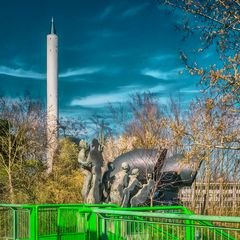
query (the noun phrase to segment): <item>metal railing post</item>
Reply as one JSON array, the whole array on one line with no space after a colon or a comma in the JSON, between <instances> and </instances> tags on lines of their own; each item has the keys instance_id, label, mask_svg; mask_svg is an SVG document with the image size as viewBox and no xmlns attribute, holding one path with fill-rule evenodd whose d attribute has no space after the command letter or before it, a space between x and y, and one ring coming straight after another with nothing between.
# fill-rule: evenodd
<instances>
[{"instance_id":1,"label":"metal railing post","mask_svg":"<svg viewBox=\"0 0 240 240\"><path fill-rule=\"evenodd\" d=\"M30 234L29 232L30 238L31 240L35 240L37 239L36 230L36 209L35 207L31 207L33 208L29 209L30 213L30 220L29 218L30 224Z\"/></svg>"},{"instance_id":2,"label":"metal railing post","mask_svg":"<svg viewBox=\"0 0 240 240\"><path fill-rule=\"evenodd\" d=\"M92 212L88 213L90 214L88 221L88 226L89 236L89 240L94 239L101 239L100 237L99 228L100 230L101 226L99 226L99 223L97 218L97 214Z\"/></svg>"},{"instance_id":3,"label":"metal railing post","mask_svg":"<svg viewBox=\"0 0 240 240\"><path fill-rule=\"evenodd\" d=\"M186 224L185 235L186 240L195 240L195 229L193 225L194 222L191 220L186 220L185 223ZM185 207L183 207L183 212L186 214L192 215L193 214L190 210Z\"/></svg>"},{"instance_id":4,"label":"metal railing post","mask_svg":"<svg viewBox=\"0 0 240 240\"><path fill-rule=\"evenodd\" d=\"M192 221L190 220L186 220L185 223L186 224L185 231L185 240L194 240L194 237L192 233Z\"/></svg>"},{"instance_id":5,"label":"metal railing post","mask_svg":"<svg viewBox=\"0 0 240 240\"><path fill-rule=\"evenodd\" d=\"M13 209L13 238L14 240L17 239L18 235L18 217L17 210L15 209Z\"/></svg>"}]
</instances>

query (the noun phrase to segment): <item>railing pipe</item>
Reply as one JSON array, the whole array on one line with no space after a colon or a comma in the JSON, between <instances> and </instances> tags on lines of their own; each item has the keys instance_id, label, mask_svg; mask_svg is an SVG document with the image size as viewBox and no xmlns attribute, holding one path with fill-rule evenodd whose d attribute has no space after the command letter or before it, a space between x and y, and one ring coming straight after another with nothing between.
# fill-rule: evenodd
<instances>
[{"instance_id":1,"label":"railing pipe","mask_svg":"<svg viewBox=\"0 0 240 240\"><path fill-rule=\"evenodd\" d=\"M204 221L224 222L239 223L240 221L240 217L226 216L213 216L209 215L207 216L203 215L181 214L172 213L168 213L140 212L123 211L107 209L108 210L102 209L93 209L93 213L94 212L101 214L121 215L127 216L152 217L170 219L180 219L185 220Z\"/></svg>"}]
</instances>

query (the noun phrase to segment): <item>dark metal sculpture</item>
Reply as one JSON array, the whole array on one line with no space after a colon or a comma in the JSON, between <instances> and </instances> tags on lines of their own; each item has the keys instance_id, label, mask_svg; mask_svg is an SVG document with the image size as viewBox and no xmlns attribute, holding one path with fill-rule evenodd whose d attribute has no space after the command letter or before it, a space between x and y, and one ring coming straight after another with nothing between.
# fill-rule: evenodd
<instances>
[{"instance_id":1,"label":"dark metal sculpture","mask_svg":"<svg viewBox=\"0 0 240 240\"><path fill-rule=\"evenodd\" d=\"M114 170L111 175L114 176L121 168L121 164L125 162L129 164L130 169L138 168L139 170L139 177L138 177L140 181L146 181L148 172L149 173L153 173L155 171L159 170L161 167L162 162L166 155L167 151L165 150L159 153L159 151L152 149L137 149L123 154L118 157L112 162L114 167Z\"/></svg>"},{"instance_id":2,"label":"dark metal sculpture","mask_svg":"<svg viewBox=\"0 0 240 240\"><path fill-rule=\"evenodd\" d=\"M95 138L92 143L92 150L86 155L87 151L82 149L79 151L79 162L85 173L85 180L82 192L85 201L89 203L109 202L117 204L124 207L145 205L150 203L150 197L151 201L154 205L167 204L179 204L178 193L181 188L187 186L191 186L196 177L197 172L201 164L194 161L187 163L183 162L183 155L175 155L171 157L166 157L167 153L166 149L159 151L152 149L138 149L125 153L118 157L112 162L105 166L105 170L102 175L103 162L102 153L102 148L99 148L99 143Z\"/></svg>"}]
</instances>

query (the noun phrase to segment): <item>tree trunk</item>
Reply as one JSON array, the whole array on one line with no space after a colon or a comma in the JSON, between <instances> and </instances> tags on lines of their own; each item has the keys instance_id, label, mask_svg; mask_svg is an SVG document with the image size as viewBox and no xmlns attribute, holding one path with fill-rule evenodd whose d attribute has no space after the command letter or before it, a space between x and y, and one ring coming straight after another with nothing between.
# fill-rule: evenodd
<instances>
[{"instance_id":1,"label":"tree trunk","mask_svg":"<svg viewBox=\"0 0 240 240\"><path fill-rule=\"evenodd\" d=\"M9 193L10 203L13 203L11 204L15 203L14 186L13 188L12 177L11 172L8 172L8 176L9 186Z\"/></svg>"}]
</instances>

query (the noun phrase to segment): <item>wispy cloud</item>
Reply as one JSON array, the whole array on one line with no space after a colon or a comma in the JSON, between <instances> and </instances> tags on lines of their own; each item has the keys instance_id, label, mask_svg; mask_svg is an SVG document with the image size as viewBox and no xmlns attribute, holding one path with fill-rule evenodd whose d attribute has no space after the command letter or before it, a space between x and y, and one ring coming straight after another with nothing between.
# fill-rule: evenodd
<instances>
[{"instance_id":1,"label":"wispy cloud","mask_svg":"<svg viewBox=\"0 0 240 240\"><path fill-rule=\"evenodd\" d=\"M162 85L158 85L153 87L152 87L148 89L148 91L154 93L158 93L166 90L166 87Z\"/></svg>"},{"instance_id":2,"label":"wispy cloud","mask_svg":"<svg viewBox=\"0 0 240 240\"><path fill-rule=\"evenodd\" d=\"M4 66L0 66L0 74L10 76L22 78L26 78L39 79L43 79L45 78L45 74L35 72L31 70L25 70L21 68L12 68Z\"/></svg>"},{"instance_id":3,"label":"wispy cloud","mask_svg":"<svg viewBox=\"0 0 240 240\"><path fill-rule=\"evenodd\" d=\"M125 86L119 87L117 91L115 92L108 93L102 94L95 94L87 96L82 98L78 98L71 101L70 106L74 106L93 107L101 107L107 104L108 103L113 103L126 102L128 101L130 96L135 93L137 92L141 93L149 91L150 92L154 93L158 93L165 90L167 88L163 87L165 86L159 85L149 88L143 87L139 85L128 85L130 86Z\"/></svg>"},{"instance_id":4,"label":"wispy cloud","mask_svg":"<svg viewBox=\"0 0 240 240\"><path fill-rule=\"evenodd\" d=\"M129 92L127 93L134 91L136 91L136 89L140 89L141 87L141 85L134 84L132 85L120 86L118 87L118 91L125 92Z\"/></svg>"},{"instance_id":5,"label":"wispy cloud","mask_svg":"<svg viewBox=\"0 0 240 240\"><path fill-rule=\"evenodd\" d=\"M113 10L113 6L110 6L106 7L102 13L100 15L99 19L102 20L109 16L112 12Z\"/></svg>"},{"instance_id":6,"label":"wispy cloud","mask_svg":"<svg viewBox=\"0 0 240 240\"><path fill-rule=\"evenodd\" d=\"M27 66L25 61L23 60L22 56L18 55L16 55L12 60L12 64L17 67L20 68L25 68Z\"/></svg>"},{"instance_id":7,"label":"wispy cloud","mask_svg":"<svg viewBox=\"0 0 240 240\"><path fill-rule=\"evenodd\" d=\"M46 79L46 74L35 72L31 70L25 70L21 68L12 68L4 66L0 66L0 74L3 75L11 76L21 78L41 79ZM62 78L72 77L77 76L93 74L98 72L102 70L104 68L98 67L84 67L86 68L81 68L69 69L64 72L59 74L59 77Z\"/></svg>"},{"instance_id":8,"label":"wispy cloud","mask_svg":"<svg viewBox=\"0 0 240 240\"><path fill-rule=\"evenodd\" d=\"M128 17L134 16L140 12L148 6L148 3L144 3L142 4L141 4L137 6L132 7L125 10L122 14L122 16L123 18Z\"/></svg>"},{"instance_id":9,"label":"wispy cloud","mask_svg":"<svg viewBox=\"0 0 240 240\"><path fill-rule=\"evenodd\" d=\"M68 69L68 70L64 72L59 74L59 77L62 78L77 76L93 74L98 72L102 70L104 68L98 67L84 67L86 68L82 68Z\"/></svg>"},{"instance_id":10,"label":"wispy cloud","mask_svg":"<svg viewBox=\"0 0 240 240\"><path fill-rule=\"evenodd\" d=\"M174 59L177 58L176 55L172 54L158 54L154 56L150 59L155 62L165 61L170 59Z\"/></svg>"},{"instance_id":11,"label":"wispy cloud","mask_svg":"<svg viewBox=\"0 0 240 240\"><path fill-rule=\"evenodd\" d=\"M147 69L143 69L141 73L146 76L148 76L159 79L166 80L177 79L175 78L179 77L180 70L181 71L183 70L183 68L176 68L169 71L162 71L157 69L153 69L145 68Z\"/></svg>"},{"instance_id":12,"label":"wispy cloud","mask_svg":"<svg viewBox=\"0 0 240 240\"><path fill-rule=\"evenodd\" d=\"M200 93L200 90L195 89L191 89L187 88L187 90L185 87L184 89L180 89L179 93L180 92L181 93L192 94L196 93Z\"/></svg>"},{"instance_id":13,"label":"wispy cloud","mask_svg":"<svg viewBox=\"0 0 240 240\"><path fill-rule=\"evenodd\" d=\"M100 94L95 94L91 95L78 99L74 99L70 104L70 106L76 106L93 107L97 107L105 105L108 103L126 102L129 96L138 90L135 90L140 88L140 86L138 85L128 85L130 86L125 86L119 87L117 91L115 92L106 93Z\"/></svg>"},{"instance_id":14,"label":"wispy cloud","mask_svg":"<svg viewBox=\"0 0 240 240\"><path fill-rule=\"evenodd\" d=\"M157 85L156 85L152 87L150 87L139 85L131 85L127 86L119 87L119 91L120 89L121 91L127 93L124 95L130 95L137 92L143 93L144 92L148 92L157 93L163 91L167 90L166 89L166 87L161 84Z\"/></svg>"},{"instance_id":15,"label":"wispy cloud","mask_svg":"<svg viewBox=\"0 0 240 240\"><path fill-rule=\"evenodd\" d=\"M202 58L205 59L212 57L214 55L213 51L209 51L205 53Z\"/></svg>"},{"instance_id":16,"label":"wispy cloud","mask_svg":"<svg viewBox=\"0 0 240 240\"><path fill-rule=\"evenodd\" d=\"M70 106L87 106L85 107L95 106L93 107L104 105L108 103L122 102L124 101L123 94L121 93L111 93L109 94L89 95L89 96L79 99L74 99L70 104Z\"/></svg>"}]
</instances>

